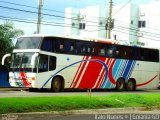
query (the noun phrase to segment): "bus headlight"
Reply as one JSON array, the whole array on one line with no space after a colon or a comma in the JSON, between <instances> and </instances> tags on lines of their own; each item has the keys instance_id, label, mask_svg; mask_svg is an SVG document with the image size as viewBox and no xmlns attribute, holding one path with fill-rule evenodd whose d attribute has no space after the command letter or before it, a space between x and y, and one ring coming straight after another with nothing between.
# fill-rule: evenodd
<instances>
[{"instance_id":1,"label":"bus headlight","mask_svg":"<svg viewBox=\"0 0 160 120\"><path fill-rule=\"evenodd\" d=\"M26 79L31 80L35 80L35 77L29 77Z\"/></svg>"}]
</instances>

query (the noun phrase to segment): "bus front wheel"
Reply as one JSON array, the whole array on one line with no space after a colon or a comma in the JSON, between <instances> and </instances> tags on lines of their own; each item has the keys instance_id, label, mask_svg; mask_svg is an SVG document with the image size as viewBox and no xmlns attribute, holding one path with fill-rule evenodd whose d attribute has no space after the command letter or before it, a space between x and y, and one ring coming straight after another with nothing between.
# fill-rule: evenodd
<instances>
[{"instance_id":1,"label":"bus front wheel","mask_svg":"<svg viewBox=\"0 0 160 120\"><path fill-rule=\"evenodd\" d=\"M120 78L119 78L116 83L116 90L120 91L124 91L125 89L125 83L124 79Z\"/></svg>"},{"instance_id":2,"label":"bus front wheel","mask_svg":"<svg viewBox=\"0 0 160 120\"><path fill-rule=\"evenodd\" d=\"M60 92L62 87L61 77L60 79L60 77L56 77L52 80L51 87L51 91L54 92Z\"/></svg>"},{"instance_id":3,"label":"bus front wheel","mask_svg":"<svg viewBox=\"0 0 160 120\"><path fill-rule=\"evenodd\" d=\"M136 81L133 79L129 79L126 85L127 91L135 91L136 89Z\"/></svg>"}]
</instances>

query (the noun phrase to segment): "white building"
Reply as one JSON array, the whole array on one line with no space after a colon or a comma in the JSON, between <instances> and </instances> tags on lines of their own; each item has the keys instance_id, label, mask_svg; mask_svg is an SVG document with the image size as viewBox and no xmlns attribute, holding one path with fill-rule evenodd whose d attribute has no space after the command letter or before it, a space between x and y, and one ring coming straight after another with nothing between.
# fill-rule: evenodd
<instances>
[{"instance_id":1,"label":"white building","mask_svg":"<svg viewBox=\"0 0 160 120\"><path fill-rule=\"evenodd\" d=\"M152 2L149 4L141 5L129 4L124 7L124 4L120 4L113 7L112 17L114 21L114 26L111 33L111 39L115 39L119 41L123 41L123 43L130 43L134 44L141 43L141 45L144 45L148 47L160 47L159 42L160 44L160 1L155 0L157 1ZM65 23L64 34L67 35L79 35L84 37L88 37L92 38L97 37L102 38L106 38L106 25L108 16L107 15L107 7L105 6L90 6L83 9L77 10L79 9L66 8L65 11Z\"/></svg>"},{"instance_id":2,"label":"white building","mask_svg":"<svg viewBox=\"0 0 160 120\"><path fill-rule=\"evenodd\" d=\"M125 4L122 4L118 5L114 7L113 8L113 12L112 17L114 20L114 30L113 28L111 35L112 33L112 40L114 35L115 36L116 35L117 40L123 41L129 43L127 42L132 42L132 43L138 40L137 33L138 35L138 30L137 32L138 26L138 11L139 13L138 7L137 5L131 4L126 5L123 9L121 9L124 5Z\"/></svg>"},{"instance_id":3,"label":"white building","mask_svg":"<svg viewBox=\"0 0 160 120\"><path fill-rule=\"evenodd\" d=\"M145 43L145 46L150 47L150 46L153 47L151 46L158 48L156 47L160 48L160 1L157 0L150 3L151 4L141 5L139 7L139 11L140 9L139 16L139 41Z\"/></svg>"},{"instance_id":4,"label":"white building","mask_svg":"<svg viewBox=\"0 0 160 120\"><path fill-rule=\"evenodd\" d=\"M84 9L76 10L78 9L66 8L65 11L65 23L64 34L67 35L80 35L86 37L106 37L106 32L105 28L107 11L105 8L106 7L94 6L90 6Z\"/></svg>"}]
</instances>

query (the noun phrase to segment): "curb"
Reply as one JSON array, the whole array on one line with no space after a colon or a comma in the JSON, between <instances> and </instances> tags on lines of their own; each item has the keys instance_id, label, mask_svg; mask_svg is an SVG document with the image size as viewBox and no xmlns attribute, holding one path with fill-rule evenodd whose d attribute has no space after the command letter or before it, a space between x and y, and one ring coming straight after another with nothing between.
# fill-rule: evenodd
<instances>
[{"instance_id":1,"label":"curb","mask_svg":"<svg viewBox=\"0 0 160 120\"><path fill-rule=\"evenodd\" d=\"M126 113L138 111L149 111L144 107L131 107L127 108L115 108L101 109L97 109L81 110L73 110L63 111L59 111L43 112L37 112L21 113L8 113L11 115L18 115L22 116L35 115L79 115L84 114L82 115L89 114L99 114L114 113L114 114L118 113L116 114L121 113Z\"/></svg>"},{"instance_id":2,"label":"curb","mask_svg":"<svg viewBox=\"0 0 160 120\"><path fill-rule=\"evenodd\" d=\"M28 90L27 88L6 88L0 87L0 91L15 91Z\"/></svg>"}]
</instances>

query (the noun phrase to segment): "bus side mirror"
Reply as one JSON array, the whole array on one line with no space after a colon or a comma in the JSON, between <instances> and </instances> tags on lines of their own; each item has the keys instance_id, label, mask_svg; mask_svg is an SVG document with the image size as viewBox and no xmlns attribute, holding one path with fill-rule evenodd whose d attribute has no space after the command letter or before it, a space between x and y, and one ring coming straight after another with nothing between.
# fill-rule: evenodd
<instances>
[{"instance_id":1,"label":"bus side mirror","mask_svg":"<svg viewBox=\"0 0 160 120\"><path fill-rule=\"evenodd\" d=\"M40 54L36 53L32 56L31 61L31 66L35 66L35 61L36 57Z\"/></svg>"},{"instance_id":2,"label":"bus side mirror","mask_svg":"<svg viewBox=\"0 0 160 120\"><path fill-rule=\"evenodd\" d=\"M6 58L11 56L11 54L5 54L2 58L2 65L4 65Z\"/></svg>"}]
</instances>

